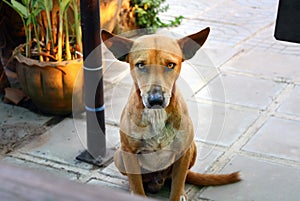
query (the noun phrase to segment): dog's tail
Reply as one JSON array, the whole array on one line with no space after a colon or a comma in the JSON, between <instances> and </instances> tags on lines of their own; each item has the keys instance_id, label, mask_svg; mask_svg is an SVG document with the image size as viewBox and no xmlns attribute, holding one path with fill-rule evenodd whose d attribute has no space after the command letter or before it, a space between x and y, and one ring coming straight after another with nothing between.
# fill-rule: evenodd
<instances>
[{"instance_id":1,"label":"dog's tail","mask_svg":"<svg viewBox=\"0 0 300 201\"><path fill-rule=\"evenodd\" d=\"M228 184L237 182L241 180L239 172L235 172L230 174L202 174L194 172L193 172L189 170L186 178L186 182L194 185L201 186L212 186Z\"/></svg>"}]
</instances>

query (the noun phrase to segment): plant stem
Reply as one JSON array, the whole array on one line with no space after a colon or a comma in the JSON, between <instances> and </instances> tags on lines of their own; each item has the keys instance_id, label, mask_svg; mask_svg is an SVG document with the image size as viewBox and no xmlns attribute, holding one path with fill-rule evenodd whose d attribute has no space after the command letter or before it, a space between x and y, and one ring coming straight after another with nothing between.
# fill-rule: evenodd
<instances>
[{"instance_id":1,"label":"plant stem","mask_svg":"<svg viewBox=\"0 0 300 201\"><path fill-rule=\"evenodd\" d=\"M32 16L32 19L34 31L36 41L39 55L40 55L39 57L40 61L43 61L43 58L41 53L42 53L40 44L39 35L37 29L37 24L35 16Z\"/></svg>"},{"instance_id":2,"label":"plant stem","mask_svg":"<svg viewBox=\"0 0 300 201\"><path fill-rule=\"evenodd\" d=\"M46 28L47 34L46 45L48 45L47 43L49 42L49 38L50 38L51 44L51 48L53 51L54 47L54 42L52 32L52 26L50 14L53 7L52 2L52 0L48 1L50 0L44 0L45 9L47 21L47 30Z\"/></svg>"},{"instance_id":3,"label":"plant stem","mask_svg":"<svg viewBox=\"0 0 300 201\"><path fill-rule=\"evenodd\" d=\"M60 9L59 20L59 26L58 41L58 48L57 57L57 61L62 61L62 50L63 34L63 13L62 9Z\"/></svg>"},{"instance_id":4,"label":"plant stem","mask_svg":"<svg viewBox=\"0 0 300 201\"><path fill-rule=\"evenodd\" d=\"M68 22L68 18L65 12L64 16L65 22L65 48L66 56L66 60L70 60L72 59L71 56L70 48L69 33Z\"/></svg>"},{"instance_id":5,"label":"plant stem","mask_svg":"<svg viewBox=\"0 0 300 201\"><path fill-rule=\"evenodd\" d=\"M46 10L47 24L48 25L46 30L47 32L47 44L49 41L48 37L50 38L51 48L52 49L54 49L54 42L52 34L52 26L51 22L50 11Z\"/></svg>"},{"instance_id":6,"label":"plant stem","mask_svg":"<svg viewBox=\"0 0 300 201\"><path fill-rule=\"evenodd\" d=\"M82 50L82 45L81 32L81 28L79 20L79 16L78 12L79 13L78 9L77 0L73 0L72 3L73 1L74 15L74 19L75 29L76 39L77 51L81 52Z\"/></svg>"},{"instance_id":7,"label":"plant stem","mask_svg":"<svg viewBox=\"0 0 300 201\"><path fill-rule=\"evenodd\" d=\"M24 29L26 38L25 51L25 56L28 57L29 57L29 48L30 50L29 42L30 44L29 30L27 26L24 26ZM23 18L22 19L24 25L25 25L25 22Z\"/></svg>"},{"instance_id":8,"label":"plant stem","mask_svg":"<svg viewBox=\"0 0 300 201\"><path fill-rule=\"evenodd\" d=\"M32 39L31 32L31 28L29 25L28 30L28 45L25 46L28 46L28 51L27 49L28 53L28 57L30 58L31 57L31 53L30 49L31 51Z\"/></svg>"}]
</instances>

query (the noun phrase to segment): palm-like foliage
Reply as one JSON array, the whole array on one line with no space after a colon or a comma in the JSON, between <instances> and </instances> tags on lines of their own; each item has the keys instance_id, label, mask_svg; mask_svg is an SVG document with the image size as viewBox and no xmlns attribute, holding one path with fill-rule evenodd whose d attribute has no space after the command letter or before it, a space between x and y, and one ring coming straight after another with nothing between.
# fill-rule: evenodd
<instances>
[{"instance_id":1,"label":"palm-like foliage","mask_svg":"<svg viewBox=\"0 0 300 201\"><path fill-rule=\"evenodd\" d=\"M78 10L79 6L77 0L19 0L21 1L13 0L2 0L10 6L20 15L23 22L26 38L26 42L24 54L28 57L33 58L37 58L41 61L58 61L76 59L78 56L77 51L81 51L82 44L81 39L80 16ZM74 19L73 26L70 26L69 19ZM73 17L70 17L70 13L72 13Z\"/></svg>"}]
</instances>

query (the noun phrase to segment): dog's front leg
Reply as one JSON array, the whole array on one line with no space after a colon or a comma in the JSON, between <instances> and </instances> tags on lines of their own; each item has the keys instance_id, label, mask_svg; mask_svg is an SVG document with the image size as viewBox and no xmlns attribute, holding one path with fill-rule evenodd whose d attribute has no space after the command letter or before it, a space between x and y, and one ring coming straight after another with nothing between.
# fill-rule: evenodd
<instances>
[{"instance_id":1,"label":"dog's front leg","mask_svg":"<svg viewBox=\"0 0 300 201\"><path fill-rule=\"evenodd\" d=\"M172 175L172 183L171 188L170 201L176 201L187 200L186 197L181 197L186 195L185 194L184 189L187 172L189 167L190 159L190 150L191 149L187 150L185 154L173 164Z\"/></svg>"},{"instance_id":2,"label":"dog's front leg","mask_svg":"<svg viewBox=\"0 0 300 201\"><path fill-rule=\"evenodd\" d=\"M142 196L146 196L145 193L143 186L142 180L141 169L139 165L137 156L135 154L131 154L124 152L123 153L123 160L130 187L130 190L135 194L141 195Z\"/></svg>"}]
</instances>

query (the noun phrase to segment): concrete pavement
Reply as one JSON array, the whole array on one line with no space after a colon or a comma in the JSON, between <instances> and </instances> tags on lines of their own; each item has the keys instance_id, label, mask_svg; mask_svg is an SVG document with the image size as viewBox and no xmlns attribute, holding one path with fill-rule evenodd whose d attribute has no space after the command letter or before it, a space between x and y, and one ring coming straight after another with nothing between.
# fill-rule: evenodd
<instances>
[{"instance_id":1,"label":"concrete pavement","mask_svg":"<svg viewBox=\"0 0 300 201\"><path fill-rule=\"evenodd\" d=\"M274 0L259 1L261 0L214 0L210 1L196 0L187 1L179 0L167 0L171 9L161 17L165 20L182 14L185 18L180 26L167 29L174 35L184 35L193 33L207 27L211 27L211 35L201 51L192 59L184 64L179 82L183 93L186 98L195 127L196 134L195 139L198 146L198 160L193 170L210 173L241 171L243 182L225 186L201 188L187 185L186 190L191 200L231 201L236 200L246 201L250 200L261 201L269 200L296 201L300 199L300 105L300 44L276 41L273 36L278 2ZM9 142L11 136L19 140L17 145L7 143L6 150L14 150L8 153L1 152L0 161L11 163L51 173L92 185L104 185L112 188L128 191L128 183L125 177L118 173L112 162L101 168L77 161L75 157L85 148L85 121L84 116L76 118L65 118L60 123L51 124L52 118L35 114L25 109L1 103L0 126L1 137ZM105 90L107 133L107 143L110 148L119 146L118 127L120 114L130 88L131 82L127 65L117 62L106 61L105 82ZM165 188L160 194L150 196L163 200L167 200L169 188Z\"/></svg>"}]
</instances>

